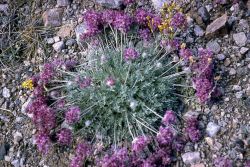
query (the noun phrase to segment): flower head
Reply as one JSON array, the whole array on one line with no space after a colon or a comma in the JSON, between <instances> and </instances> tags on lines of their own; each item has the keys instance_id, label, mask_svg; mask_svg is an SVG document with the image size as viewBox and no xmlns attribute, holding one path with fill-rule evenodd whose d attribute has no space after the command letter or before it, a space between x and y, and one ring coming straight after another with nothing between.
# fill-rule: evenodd
<instances>
[{"instance_id":1,"label":"flower head","mask_svg":"<svg viewBox=\"0 0 250 167\"><path fill-rule=\"evenodd\" d=\"M70 144L72 140L72 133L70 129L64 128L60 130L58 134L57 133L58 142L63 145L70 145Z\"/></svg>"},{"instance_id":2,"label":"flower head","mask_svg":"<svg viewBox=\"0 0 250 167\"><path fill-rule=\"evenodd\" d=\"M162 120L162 123L166 125L175 124L176 122L176 118L177 120L175 113L171 110L167 110L165 113L165 114Z\"/></svg>"},{"instance_id":3,"label":"flower head","mask_svg":"<svg viewBox=\"0 0 250 167\"><path fill-rule=\"evenodd\" d=\"M124 33L128 32L132 23L132 18L128 15L123 12L118 12L117 11L116 16L113 23L114 28L118 29L119 30Z\"/></svg>"},{"instance_id":4,"label":"flower head","mask_svg":"<svg viewBox=\"0 0 250 167\"><path fill-rule=\"evenodd\" d=\"M159 133L157 135L157 142L158 140L159 144L164 145L168 145L172 143L174 139L174 135L172 129L168 127L163 127L161 126L159 130Z\"/></svg>"},{"instance_id":5,"label":"flower head","mask_svg":"<svg viewBox=\"0 0 250 167\"><path fill-rule=\"evenodd\" d=\"M127 5L131 4L135 2L135 0L123 0L123 4L126 5Z\"/></svg>"},{"instance_id":6,"label":"flower head","mask_svg":"<svg viewBox=\"0 0 250 167\"><path fill-rule=\"evenodd\" d=\"M47 154L51 146L51 142L49 137L46 133L40 132L36 135L35 139L36 143L36 144L38 148L38 150L44 154Z\"/></svg>"},{"instance_id":7,"label":"flower head","mask_svg":"<svg viewBox=\"0 0 250 167\"><path fill-rule=\"evenodd\" d=\"M139 57L138 53L135 49L131 48L126 48L128 49L125 49L124 53L124 57L126 61L133 60Z\"/></svg>"},{"instance_id":8,"label":"flower head","mask_svg":"<svg viewBox=\"0 0 250 167\"><path fill-rule=\"evenodd\" d=\"M132 151L136 152L137 153L141 151L148 145L150 141L148 137L144 136L140 136L135 138L134 139L132 142Z\"/></svg>"},{"instance_id":9,"label":"flower head","mask_svg":"<svg viewBox=\"0 0 250 167\"><path fill-rule=\"evenodd\" d=\"M215 159L214 163L215 167L233 167L232 161L225 157L217 157L219 158Z\"/></svg>"},{"instance_id":10,"label":"flower head","mask_svg":"<svg viewBox=\"0 0 250 167\"><path fill-rule=\"evenodd\" d=\"M184 14L179 12L175 14L174 15L171 20L171 23L170 23L173 28L177 29L181 29L185 28L187 23L186 22L186 18Z\"/></svg>"},{"instance_id":11,"label":"flower head","mask_svg":"<svg viewBox=\"0 0 250 167\"><path fill-rule=\"evenodd\" d=\"M201 133L198 126L198 122L197 118L191 117L193 118L189 118L186 123L186 132L189 138L192 142L196 142L200 140L201 136Z\"/></svg>"},{"instance_id":12,"label":"flower head","mask_svg":"<svg viewBox=\"0 0 250 167\"><path fill-rule=\"evenodd\" d=\"M89 156L91 152L90 148L88 144L84 142L80 142L77 146L75 155L70 164L70 167L80 167L84 165L84 160Z\"/></svg>"},{"instance_id":13,"label":"flower head","mask_svg":"<svg viewBox=\"0 0 250 167\"><path fill-rule=\"evenodd\" d=\"M115 81L112 77L108 77L106 80L106 85L110 87L114 86L115 85Z\"/></svg>"},{"instance_id":14,"label":"flower head","mask_svg":"<svg viewBox=\"0 0 250 167\"><path fill-rule=\"evenodd\" d=\"M81 77L77 77L76 80L76 81L81 89L82 89L86 88L90 86L92 82L92 79L90 77L86 77L82 78Z\"/></svg>"},{"instance_id":15,"label":"flower head","mask_svg":"<svg viewBox=\"0 0 250 167\"><path fill-rule=\"evenodd\" d=\"M66 113L65 118L67 122L67 123L72 124L73 124L79 121L80 119L80 108L76 106L74 106L70 108L69 109Z\"/></svg>"},{"instance_id":16,"label":"flower head","mask_svg":"<svg viewBox=\"0 0 250 167\"><path fill-rule=\"evenodd\" d=\"M32 79L29 79L27 80L22 83L22 87L28 89L32 90L34 87Z\"/></svg>"}]
</instances>

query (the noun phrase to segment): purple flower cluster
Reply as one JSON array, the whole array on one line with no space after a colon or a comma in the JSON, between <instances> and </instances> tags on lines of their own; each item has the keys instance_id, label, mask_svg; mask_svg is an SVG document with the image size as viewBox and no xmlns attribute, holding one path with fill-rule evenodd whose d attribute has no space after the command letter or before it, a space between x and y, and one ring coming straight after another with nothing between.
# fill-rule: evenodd
<instances>
[{"instance_id":1,"label":"purple flower cluster","mask_svg":"<svg viewBox=\"0 0 250 167\"><path fill-rule=\"evenodd\" d=\"M143 26L147 26L148 24L148 17L152 17L152 14L147 11L143 9L137 9L136 13L135 14L135 19L136 23Z\"/></svg>"},{"instance_id":2,"label":"purple flower cluster","mask_svg":"<svg viewBox=\"0 0 250 167\"><path fill-rule=\"evenodd\" d=\"M233 167L232 161L225 157L220 157L216 159L215 158L214 165L216 167Z\"/></svg>"},{"instance_id":3,"label":"purple flower cluster","mask_svg":"<svg viewBox=\"0 0 250 167\"><path fill-rule=\"evenodd\" d=\"M149 29L145 28L146 29L140 29L139 32L139 37L144 41L149 41L151 37L151 33Z\"/></svg>"},{"instance_id":4,"label":"purple flower cluster","mask_svg":"<svg viewBox=\"0 0 250 167\"><path fill-rule=\"evenodd\" d=\"M70 164L70 167L82 167L84 164L84 160L90 155L91 151L91 150L88 144L84 142L80 142L77 146L75 155Z\"/></svg>"},{"instance_id":5,"label":"purple flower cluster","mask_svg":"<svg viewBox=\"0 0 250 167\"><path fill-rule=\"evenodd\" d=\"M115 79L114 81L113 77L108 77L106 80L106 85L110 87L114 86L115 84Z\"/></svg>"},{"instance_id":6,"label":"purple flower cluster","mask_svg":"<svg viewBox=\"0 0 250 167\"><path fill-rule=\"evenodd\" d=\"M115 150L113 154L111 155L105 155L102 159L100 163L100 166L105 167L124 167L126 166L126 162L127 162L129 158L127 149L123 148Z\"/></svg>"},{"instance_id":7,"label":"purple flower cluster","mask_svg":"<svg viewBox=\"0 0 250 167\"><path fill-rule=\"evenodd\" d=\"M132 18L130 16L123 12L118 12L117 11L116 16L113 23L114 28L119 30L124 33L128 32L130 29L130 27L132 23Z\"/></svg>"},{"instance_id":8,"label":"purple flower cluster","mask_svg":"<svg viewBox=\"0 0 250 167\"><path fill-rule=\"evenodd\" d=\"M139 57L139 55L137 51L133 48L128 48L124 50L124 59L127 61L133 60Z\"/></svg>"},{"instance_id":9,"label":"purple flower cluster","mask_svg":"<svg viewBox=\"0 0 250 167\"><path fill-rule=\"evenodd\" d=\"M144 136L138 136L140 137L136 137L132 142L132 151L136 152L134 153L138 153L140 152L148 145L150 141L148 137Z\"/></svg>"},{"instance_id":10,"label":"purple flower cluster","mask_svg":"<svg viewBox=\"0 0 250 167\"><path fill-rule=\"evenodd\" d=\"M162 122L164 125L168 125L175 124L177 120L175 113L171 110L167 110L165 113L164 118L163 116Z\"/></svg>"},{"instance_id":11,"label":"purple flower cluster","mask_svg":"<svg viewBox=\"0 0 250 167\"><path fill-rule=\"evenodd\" d=\"M71 106L67 112L66 111L65 118L68 124L73 124L79 121L80 119L80 108L76 106L73 106L72 108Z\"/></svg>"},{"instance_id":12,"label":"purple flower cluster","mask_svg":"<svg viewBox=\"0 0 250 167\"><path fill-rule=\"evenodd\" d=\"M60 130L59 133L57 133L58 142L63 145L70 145L70 144L72 140L72 133L70 129L64 128Z\"/></svg>"},{"instance_id":13,"label":"purple flower cluster","mask_svg":"<svg viewBox=\"0 0 250 167\"><path fill-rule=\"evenodd\" d=\"M186 130L187 135L192 142L196 142L200 140L201 136L201 133L199 129L199 125L198 125L199 123L197 119L198 118L191 117L193 118L189 118L186 123L186 127L185 132Z\"/></svg>"},{"instance_id":14,"label":"purple flower cluster","mask_svg":"<svg viewBox=\"0 0 250 167\"><path fill-rule=\"evenodd\" d=\"M157 140L160 145L169 145L173 142L174 138L174 134L172 129L170 127L166 127L160 126L159 131L159 133L157 135Z\"/></svg>"},{"instance_id":15,"label":"purple flower cluster","mask_svg":"<svg viewBox=\"0 0 250 167\"><path fill-rule=\"evenodd\" d=\"M250 167L250 160L247 160L246 164L245 162L245 167Z\"/></svg>"},{"instance_id":16,"label":"purple flower cluster","mask_svg":"<svg viewBox=\"0 0 250 167\"><path fill-rule=\"evenodd\" d=\"M36 135L35 140L36 144L38 148L38 150L44 154L47 154L51 146L51 142L49 137L47 133L44 133L40 132Z\"/></svg>"},{"instance_id":17,"label":"purple flower cluster","mask_svg":"<svg viewBox=\"0 0 250 167\"><path fill-rule=\"evenodd\" d=\"M181 58L182 58L186 61L187 61L191 58L193 54L191 50L187 48L184 48L180 49L180 50L179 54Z\"/></svg>"},{"instance_id":18,"label":"purple flower cluster","mask_svg":"<svg viewBox=\"0 0 250 167\"><path fill-rule=\"evenodd\" d=\"M43 70L40 74L39 79L41 82L45 84L54 77L55 73L55 68L53 64L51 63L48 63L44 64Z\"/></svg>"},{"instance_id":19,"label":"purple flower cluster","mask_svg":"<svg viewBox=\"0 0 250 167\"><path fill-rule=\"evenodd\" d=\"M193 84L196 91L196 95L198 98L201 104L203 104L207 102L210 98L210 94L212 93L213 87L213 71L212 56L212 52L208 50L199 48L201 49L198 50L198 56L199 54L198 61L191 64L191 69L194 73L195 75L193 79Z\"/></svg>"},{"instance_id":20,"label":"purple flower cluster","mask_svg":"<svg viewBox=\"0 0 250 167\"><path fill-rule=\"evenodd\" d=\"M171 20L171 21L170 25L175 29L184 29L187 25L186 18L184 14L179 12L177 13L175 13Z\"/></svg>"},{"instance_id":21,"label":"purple flower cluster","mask_svg":"<svg viewBox=\"0 0 250 167\"><path fill-rule=\"evenodd\" d=\"M81 77L77 77L76 80L77 83L81 89L84 89L90 86L92 82L92 79L90 77L86 77L82 78Z\"/></svg>"}]
</instances>

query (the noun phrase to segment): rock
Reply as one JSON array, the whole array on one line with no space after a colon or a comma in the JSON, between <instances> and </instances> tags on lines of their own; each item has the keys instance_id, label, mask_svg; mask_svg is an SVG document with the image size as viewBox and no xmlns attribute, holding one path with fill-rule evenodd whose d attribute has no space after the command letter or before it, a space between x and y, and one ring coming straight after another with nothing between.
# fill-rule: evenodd
<instances>
[{"instance_id":1,"label":"rock","mask_svg":"<svg viewBox=\"0 0 250 167\"><path fill-rule=\"evenodd\" d=\"M5 144L1 144L0 147L0 160L4 160L4 156L8 153L7 152Z\"/></svg>"},{"instance_id":2,"label":"rock","mask_svg":"<svg viewBox=\"0 0 250 167\"><path fill-rule=\"evenodd\" d=\"M249 49L250 48L242 47L241 46L240 52L243 56L246 52L247 54L247 52Z\"/></svg>"},{"instance_id":3,"label":"rock","mask_svg":"<svg viewBox=\"0 0 250 167\"><path fill-rule=\"evenodd\" d=\"M55 42L53 38L48 38L47 40L47 44L53 44Z\"/></svg>"},{"instance_id":4,"label":"rock","mask_svg":"<svg viewBox=\"0 0 250 167\"><path fill-rule=\"evenodd\" d=\"M4 87L2 93L2 94L4 98L9 98L10 96L10 90L8 88Z\"/></svg>"},{"instance_id":5,"label":"rock","mask_svg":"<svg viewBox=\"0 0 250 167\"><path fill-rule=\"evenodd\" d=\"M224 64L226 67L230 65L231 63L230 58L226 58L224 62Z\"/></svg>"},{"instance_id":6,"label":"rock","mask_svg":"<svg viewBox=\"0 0 250 167\"><path fill-rule=\"evenodd\" d=\"M238 46L245 46L246 44L247 38L244 32L239 32L241 33L233 34L233 38L235 42Z\"/></svg>"},{"instance_id":7,"label":"rock","mask_svg":"<svg viewBox=\"0 0 250 167\"><path fill-rule=\"evenodd\" d=\"M250 109L250 97L248 97L245 101L245 105L247 109Z\"/></svg>"},{"instance_id":8,"label":"rock","mask_svg":"<svg viewBox=\"0 0 250 167\"><path fill-rule=\"evenodd\" d=\"M204 167L206 166L202 163L198 163L200 164L191 165L191 167Z\"/></svg>"},{"instance_id":9,"label":"rock","mask_svg":"<svg viewBox=\"0 0 250 167\"><path fill-rule=\"evenodd\" d=\"M43 19L44 25L47 27L56 27L61 26L62 22L63 9L59 8L52 8L54 9L49 9L43 13L42 17Z\"/></svg>"},{"instance_id":10,"label":"rock","mask_svg":"<svg viewBox=\"0 0 250 167\"><path fill-rule=\"evenodd\" d=\"M225 55L223 54L219 54L215 56L217 57L216 58L221 61L225 59Z\"/></svg>"},{"instance_id":11,"label":"rock","mask_svg":"<svg viewBox=\"0 0 250 167\"><path fill-rule=\"evenodd\" d=\"M228 18L227 14L224 14L224 15L220 17L215 20L210 24L207 26L206 31L206 35L209 35L214 33L219 30L226 25L226 23L228 19Z\"/></svg>"},{"instance_id":12,"label":"rock","mask_svg":"<svg viewBox=\"0 0 250 167\"><path fill-rule=\"evenodd\" d=\"M195 35L200 37L204 35L204 31L203 30L200 26L196 25L195 24L194 31Z\"/></svg>"},{"instance_id":13,"label":"rock","mask_svg":"<svg viewBox=\"0 0 250 167\"><path fill-rule=\"evenodd\" d=\"M123 2L123 0L96 0L96 2L103 6L110 8L116 9L120 8Z\"/></svg>"},{"instance_id":14,"label":"rock","mask_svg":"<svg viewBox=\"0 0 250 167\"><path fill-rule=\"evenodd\" d=\"M220 129L220 126L216 124L213 122L209 122L206 129L206 133L211 137L217 136L216 135Z\"/></svg>"},{"instance_id":15,"label":"rock","mask_svg":"<svg viewBox=\"0 0 250 167\"><path fill-rule=\"evenodd\" d=\"M66 46L74 46L72 45L76 44L76 40L74 39L70 39L66 41Z\"/></svg>"},{"instance_id":16,"label":"rock","mask_svg":"<svg viewBox=\"0 0 250 167\"><path fill-rule=\"evenodd\" d=\"M75 30L77 43L78 42L82 42L81 35L87 32L87 25L83 23L82 24L78 24L80 25L76 26Z\"/></svg>"},{"instance_id":17,"label":"rock","mask_svg":"<svg viewBox=\"0 0 250 167\"><path fill-rule=\"evenodd\" d=\"M190 110L184 114L184 118L186 119L193 118L198 118L199 114L200 113Z\"/></svg>"},{"instance_id":18,"label":"rock","mask_svg":"<svg viewBox=\"0 0 250 167\"><path fill-rule=\"evenodd\" d=\"M236 70L234 68L230 68L229 75L235 75L236 74Z\"/></svg>"},{"instance_id":19,"label":"rock","mask_svg":"<svg viewBox=\"0 0 250 167\"><path fill-rule=\"evenodd\" d=\"M9 8L8 4L0 4L0 12L2 12L6 15L8 15L8 12Z\"/></svg>"},{"instance_id":20,"label":"rock","mask_svg":"<svg viewBox=\"0 0 250 167\"><path fill-rule=\"evenodd\" d=\"M210 137L205 137L205 140L207 144L211 147L213 147L214 143L213 139Z\"/></svg>"},{"instance_id":21,"label":"rock","mask_svg":"<svg viewBox=\"0 0 250 167\"><path fill-rule=\"evenodd\" d=\"M199 163L201 161L200 154L199 152L186 152L188 153L184 153L182 156L182 159L185 164L192 164Z\"/></svg>"},{"instance_id":22,"label":"rock","mask_svg":"<svg viewBox=\"0 0 250 167\"><path fill-rule=\"evenodd\" d=\"M207 24L210 20L210 15L206 8L204 7L200 7L198 10L198 14L199 14L203 21L203 22Z\"/></svg>"},{"instance_id":23,"label":"rock","mask_svg":"<svg viewBox=\"0 0 250 167\"><path fill-rule=\"evenodd\" d=\"M60 41L54 44L53 45L54 50L57 52L61 52L63 48L64 50L65 46L63 41L62 41Z\"/></svg>"},{"instance_id":24,"label":"rock","mask_svg":"<svg viewBox=\"0 0 250 167\"><path fill-rule=\"evenodd\" d=\"M220 46L216 40L212 41L209 41L206 46L206 48L211 50L212 51L216 54L218 54L219 53L221 48L220 47Z\"/></svg>"},{"instance_id":25,"label":"rock","mask_svg":"<svg viewBox=\"0 0 250 167\"><path fill-rule=\"evenodd\" d=\"M13 134L14 138L14 144L18 144L22 139L23 137L21 133L17 131L18 132L16 132Z\"/></svg>"},{"instance_id":26,"label":"rock","mask_svg":"<svg viewBox=\"0 0 250 167\"><path fill-rule=\"evenodd\" d=\"M63 7L67 6L71 4L71 0L57 0L57 4L59 7Z\"/></svg>"},{"instance_id":27,"label":"rock","mask_svg":"<svg viewBox=\"0 0 250 167\"><path fill-rule=\"evenodd\" d=\"M10 163L15 167L20 167L20 162L17 158L16 160L14 160Z\"/></svg>"},{"instance_id":28,"label":"rock","mask_svg":"<svg viewBox=\"0 0 250 167\"><path fill-rule=\"evenodd\" d=\"M62 26L58 32L57 31L57 36L62 37L60 38L64 38L72 36L72 34L74 30L74 26L71 24L65 24L67 25Z\"/></svg>"},{"instance_id":29,"label":"rock","mask_svg":"<svg viewBox=\"0 0 250 167\"><path fill-rule=\"evenodd\" d=\"M167 0L152 0L152 3L154 7L157 11L161 11L159 10L161 9L163 5Z\"/></svg>"},{"instance_id":30,"label":"rock","mask_svg":"<svg viewBox=\"0 0 250 167\"><path fill-rule=\"evenodd\" d=\"M243 95L243 91L238 91L240 92L236 92L235 95L237 99L241 99Z\"/></svg>"},{"instance_id":31,"label":"rock","mask_svg":"<svg viewBox=\"0 0 250 167\"><path fill-rule=\"evenodd\" d=\"M242 89L241 86L237 85L233 85L233 86L232 90L236 91L240 91Z\"/></svg>"},{"instance_id":32,"label":"rock","mask_svg":"<svg viewBox=\"0 0 250 167\"><path fill-rule=\"evenodd\" d=\"M55 43L60 41L60 37L58 36L54 36L56 37L53 37Z\"/></svg>"}]
</instances>

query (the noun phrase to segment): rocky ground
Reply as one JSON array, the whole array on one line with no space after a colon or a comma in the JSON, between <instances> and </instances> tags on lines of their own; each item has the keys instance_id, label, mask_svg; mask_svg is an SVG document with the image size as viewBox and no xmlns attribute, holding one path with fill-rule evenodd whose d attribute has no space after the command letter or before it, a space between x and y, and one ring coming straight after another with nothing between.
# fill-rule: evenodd
<instances>
[{"instance_id":1,"label":"rocky ground","mask_svg":"<svg viewBox=\"0 0 250 167\"><path fill-rule=\"evenodd\" d=\"M58 149L46 157L42 157L34 145L34 140L32 135L36 132L32 124L30 119L24 111L30 92L21 88L21 82L38 71L41 64L53 57L76 57L84 55L83 47L79 43L79 35L84 29L82 24L81 15L85 9L101 9L103 6L93 0L56 0L32 0L29 4L22 0L18 0L14 2L6 0L0 1L0 64L0 160L0 166L16 166L14 167L25 166L34 167L38 166L61 167L68 166L69 158L73 152L72 148ZM198 0L195 1L190 1L184 10L188 16L188 22L192 25L189 30L186 36L186 42L194 46L204 46L212 50L215 56L217 82L223 94L222 99L217 100L201 109L197 108L192 109L199 114L201 119L201 126L204 131L204 138L197 144L188 143L185 148L185 152L177 165L180 166L189 166L191 162L193 167L213 166L213 160L219 156L226 156L235 162L235 166L242 167L244 162L250 157L250 48L250 1L241 1L233 5L229 4L224 6L216 5L209 0L204 1ZM139 2L137 6L130 6L127 10L132 10L138 7L143 6L152 9L156 0ZM18 50L23 49L24 57L11 57L8 55L14 55L13 50ZM12 52L7 49L6 44L10 45L15 42ZM6 30L13 25L13 19L16 27L11 30ZM186 159L185 156L191 156L191 159ZM21 36L22 42L18 43ZM40 42L29 42L38 40ZM45 27L40 28L44 23ZM25 47L22 45L29 43ZM23 22L27 25L21 25Z\"/></svg>"}]
</instances>

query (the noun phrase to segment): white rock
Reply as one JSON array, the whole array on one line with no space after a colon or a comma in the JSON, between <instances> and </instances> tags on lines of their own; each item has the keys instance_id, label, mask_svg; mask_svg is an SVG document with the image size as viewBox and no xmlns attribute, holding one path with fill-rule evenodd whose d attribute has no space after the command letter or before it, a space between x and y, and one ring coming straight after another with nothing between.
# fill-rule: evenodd
<instances>
[{"instance_id":1,"label":"white rock","mask_svg":"<svg viewBox=\"0 0 250 167\"><path fill-rule=\"evenodd\" d=\"M99 4L109 8L120 8L120 7L122 4L123 0L96 0L97 4L98 2Z\"/></svg>"},{"instance_id":2,"label":"white rock","mask_svg":"<svg viewBox=\"0 0 250 167\"><path fill-rule=\"evenodd\" d=\"M20 167L20 162L17 158L16 160L14 160L10 163L15 167Z\"/></svg>"},{"instance_id":3,"label":"white rock","mask_svg":"<svg viewBox=\"0 0 250 167\"><path fill-rule=\"evenodd\" d=\"M200 162L201 161L200 154L199 152L186 152L188 153L184 153L182 156L182 159L185 164L195 164Z\"/></svg>"},{"instance_id":4,"label":"white rock","mask_svg":"<svg viewBox=\"0 0 250 167\"><path fill-rule=\"evenodd\" d=\"M23 137L21 133L17 131L18 132L15 132L13 136L14 136L14 144L18 144L22 139Z\"/></svg>"},{"instance_id":5,"label":"white rock","mask_svg":"<svg viewBox=\"0 0 250 167\"><path fill-rule=\"evenodd\" d=\"M2 94L4 98L9 98L10 96L10 90L8 88L4 87L3 90Z\"/></svg>"},{"instance_id":6,"label":"white rock","mask_svg":"<svg viewBox=\"0 0 250 167\"><path fill-rule=\"evenodd\" d=\"M247 38L244 32L239 32L241 33L233 34L233 38L235 42L238 46L245 46L246 44Z\"/></svg>"},{"instance_id":7,"label":"white rock","mask_svg":"<svg viewBox=\"0 0 250 167\"><path fill-rule=\"evenodd\" d=\"M241 55L242 54L245 54L249 49L250 48L242 47L240 50Z\"/></svg>"},{"instance_id":8,"label":"white rock","mask_svg":"<svg viewBox=\"0 0 250 167\"><path fill-rule=\"evenodd\" d=\"M9 8L8 4L0 4L0 12L4 12L6 16L7 14L8 16L8 12Z\"/></svg>"},{"instance_id":9,"label":"white rock","mask_svg":"<svg viewBox=\"0 0 250 167\"><path fill-rule=\"evenodd\" d=\"M70 5L71 1L70 3L70 0L57 0L57 3L58 7L64 7Z\"/></svg>"},{"instance_id":10,"label":"white rock","mask_svg":"<svg viewBox=\"0 0 250 167\"><path fill-rule=\"evenodd\" d=\"M82 23L78 25L77 25L75 29L76 37L77 42L81 42L82 40L81 39L81 35L87 32L87 25L83 23Z\"/></svg>"},{"instance_id":11,"label":"white rock","mask_svg":"<svg viewBox=\"0 0 250 167\"><path fill-rule=\"evenodd\" d=\"M206 129L207 134L211 137L217 136L216 135L220 129L220 126L216 124L213 122L209 122Z\"/></svg>"},{"instance_id":12,"label":"white rock","mask_svg":"<svg viewBox=\"0 0 250 167\"><path fill-rule=\"evenodd\" d=\"M156 10L159 11L160 11L160 10L163 6L164 3L168 1L166 0L152 0L153 5Z\"/></svg>"},{"instance_id":13,"label":"white rock","mask_svg":"<svg viewBox=\"0 0 250 167\"><path fill-rule=\"evenodd\" d=\"M237 99L241 99L243 95L243 91L238 91L240 92L236 92L235 95Z\"/></svg>"},{"instance_id":14,"label":"white rock","mask_svg":"<svg viewBox=\"0 0 250 167\"><path fill-rule=\"evenodd\" d=\"M56 52L61 52L62 50L62 48L63 50L65 46L63 41L60 41L55 43L54 42L53 47Z\"/></svg>"},{"instance_id":15,"label":"white rock","mask_svg":"<svg viewBox=\"0 0 250 167\"><path fill-rule=\"evenodd\" d=\"M48 44L53 44L55 42L53 38L48 38L47 41Z\"/></svg>"}]
</instances>

